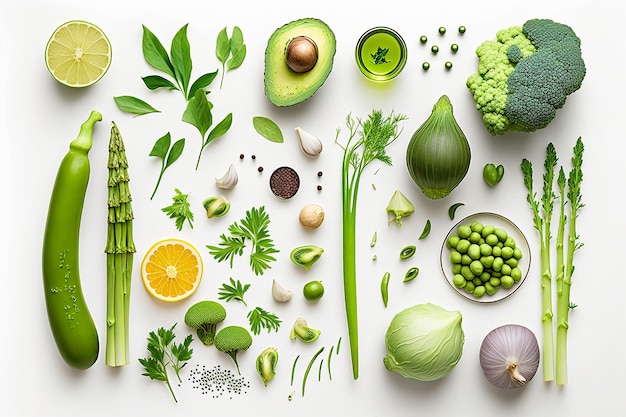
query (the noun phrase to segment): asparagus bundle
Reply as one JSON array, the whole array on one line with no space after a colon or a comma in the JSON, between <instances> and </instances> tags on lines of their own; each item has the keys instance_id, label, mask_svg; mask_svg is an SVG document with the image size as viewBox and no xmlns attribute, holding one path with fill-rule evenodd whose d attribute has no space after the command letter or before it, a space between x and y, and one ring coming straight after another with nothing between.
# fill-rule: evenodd
<instances>
[{"instance_id":1,"label":"asparagus bundle","mask_svg":"<svg viewBox=\"0 0 626 417\"><path fill-rule=\"evenodd\" d=\"M132 226L132 221L134 217L131 204L132 199L129 188L128 164L123 141L117 126L113 121L110 138L108 165L108 222L107 241L105 251L107 258L107 308L106 357L106 365L114 367L128 365L130 361L129 344L129 315L131 280L133 265L133 256L136 251L133 239Z\"/></svg>"}]
</instances>

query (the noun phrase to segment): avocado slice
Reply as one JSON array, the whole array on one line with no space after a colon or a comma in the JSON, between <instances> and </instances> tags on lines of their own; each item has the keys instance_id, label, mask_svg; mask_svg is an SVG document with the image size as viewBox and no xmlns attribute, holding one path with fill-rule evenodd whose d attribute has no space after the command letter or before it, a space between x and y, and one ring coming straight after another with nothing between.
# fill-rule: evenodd
<instances>
[{"instance_id":1,"label":"avocado slice","mask_svg":"<svg viewBox=\"0 0 626 417\"><path fill-rule=\"evenodd\" d=\"M316 18L303 18L286 24L276 30L269 39L265 53L265 72L264 76L265 94L271 102L277 106L283 107L295 105L308 99L321 87L328 77L332 69L334 56L336 51L336 40L334 34L327 24ZM311 70L298 73L291 70L287 64L286 57L286 50L291 40L303 36L312 40L317 48L317 61Z\"/></svg>"}]
</instances>

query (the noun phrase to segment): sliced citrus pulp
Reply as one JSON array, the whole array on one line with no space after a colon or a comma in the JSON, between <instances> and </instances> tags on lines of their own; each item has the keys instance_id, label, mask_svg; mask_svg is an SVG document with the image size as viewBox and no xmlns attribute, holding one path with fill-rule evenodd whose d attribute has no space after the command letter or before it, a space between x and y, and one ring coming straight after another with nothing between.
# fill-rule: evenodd
<instances>
[{"instance_id":1,"label":"sliced citrus pulp","mask_svg":"<svg viewBox=\"0 0 626 417\"><path fill-rule=\"evenodd\" d=\"M157 299L168 302L180 301L192 295L197 289L201 282L203 271L203 265L201 257L196 248L188 242L179 239L171 238L156 242L147 252L142 260L141 269L142 280L148 292Z\"/></svg>"},{"instance_id":2,"label":"sliced citrus pulp","mask_svg":"<svg viewBox=\"0 0 626 417\"><path fill-rule=\"evenodd\" d=\"M97 26L88 22L77 20L72 20L61 25L54 31L45 48L45 62L48 69L54 78L61 83L71 87L86 87L93 84L102 78L107 71L111 63L112 55L111 45L105 33Z\"/></svg>"}]
</instances>

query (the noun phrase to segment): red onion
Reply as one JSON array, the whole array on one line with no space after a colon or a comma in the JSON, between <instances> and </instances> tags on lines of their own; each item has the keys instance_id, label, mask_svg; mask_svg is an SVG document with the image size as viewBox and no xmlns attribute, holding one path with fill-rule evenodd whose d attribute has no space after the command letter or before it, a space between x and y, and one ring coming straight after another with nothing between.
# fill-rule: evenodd
<instances>
[{"instance_id":1,"label":"red onion","mask_svg":"<svg viewBox=\"0 0 626 417\"><path fill-rule=\"evenodd\" d=\"M522 387L534 377L539 365L540 353L537 340L533 332L524 326L513 324L508 324L496 328L486 335L481 345L480 352L480 365L487 380L494 386L505 389L509 389Z\"/></svg>"}]
</instances>

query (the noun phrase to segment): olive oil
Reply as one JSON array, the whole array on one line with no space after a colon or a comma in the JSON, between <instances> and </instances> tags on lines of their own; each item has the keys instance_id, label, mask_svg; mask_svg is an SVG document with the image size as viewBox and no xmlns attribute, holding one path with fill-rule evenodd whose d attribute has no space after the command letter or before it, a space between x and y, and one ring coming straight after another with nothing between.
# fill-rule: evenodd
<instances>
[{"instance_id":1,"label":"olive oil","mask_svg":"<svg viewBox=\"0 0 626 417\"><path fill-rule=\"evenodd\" d=\"M390 28L382 27L376 27L371 29L362 35L357 45L356 52L356 58L358 67L365 76L376 81L387 81L393 79L401 72L405 65L407 60L407 50L405 42L399 34Z\"/></svg>"}]
</instances>

